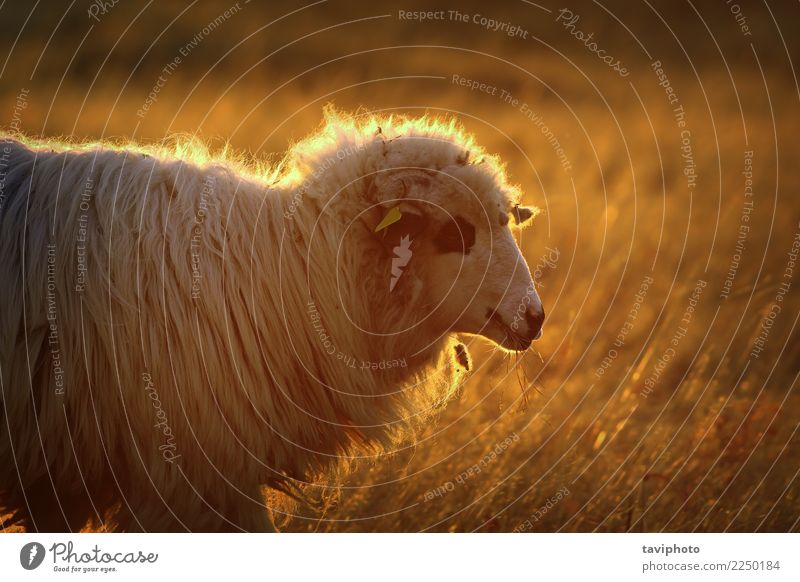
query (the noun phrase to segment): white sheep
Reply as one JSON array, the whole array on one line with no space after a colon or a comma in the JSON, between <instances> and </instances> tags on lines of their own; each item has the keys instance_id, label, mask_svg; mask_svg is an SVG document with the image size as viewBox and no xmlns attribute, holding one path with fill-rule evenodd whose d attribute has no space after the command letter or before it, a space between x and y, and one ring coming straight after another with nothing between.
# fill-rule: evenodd
<instances>
[{"instance_id":1,"label":"white sheep","mask_svg":"<svg viewBox=\"0 0 800 582\"><path fill-rule=\"evenodd\" d=\"M322 129L294 146L278 166L265 168L177 145L158 147L54 144L9 136L0 138L0 281L0 381L3 427L0 431L0 514L31 531L77 530L86 526L123 531L275 531L261 493L265 486L291 493L350 459L390 449L452 396L469 364L464 346L452 339L458 333L481 335L510 350L525 350L540 334L544 312L508 222L525 222L533 212L521 206L497 159L485 154L456 123L427 118L354 118L328 110Z\"/></svg>"}]
</instances>

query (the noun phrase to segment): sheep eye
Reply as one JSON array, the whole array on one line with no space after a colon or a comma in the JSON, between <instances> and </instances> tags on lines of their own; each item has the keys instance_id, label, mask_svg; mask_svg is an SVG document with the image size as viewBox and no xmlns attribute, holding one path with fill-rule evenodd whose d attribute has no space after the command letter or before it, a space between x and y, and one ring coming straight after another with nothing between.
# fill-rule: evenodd
<instances>
[{"instance_id":1,"label":"sheep eye","mask_svg":"<svg viewBox=\"0 0 800 582\"><path fill-rule=\"evenodd\" d=\"M444 253L453 252L460 252L468 254L475 242L475 229L473 225L461 217L455 217L455 219L447 222L436 235L434 239L434 243L439 251Z\"/></svg>"}]
</instances>

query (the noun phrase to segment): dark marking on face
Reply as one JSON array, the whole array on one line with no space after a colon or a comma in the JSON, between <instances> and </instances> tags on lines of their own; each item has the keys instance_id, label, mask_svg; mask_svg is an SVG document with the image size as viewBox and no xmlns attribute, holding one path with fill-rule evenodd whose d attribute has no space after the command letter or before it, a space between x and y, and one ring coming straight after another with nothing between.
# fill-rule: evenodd
<instances>
[{"instance_id":1,"label":"dark marking on face","mask_svg":"<svg viewBox=\"0 0 800 582\"><path fill-rule=\"evenodd\" d=\"M456 252L468 254L475 242L475 227L468 221L460 217L456 217L447 221L434 238L434 243L437 249L443 253Z\"/></svg>"},{"instance_id":2,"label":"dark marking on face","mask_svg":"<svg viewBox=\"0 0 800 582\"><path fill-rule=\"evenodd\" d=\"M508 224L509 220L509 218L507 214L501 211L499 215L499 222L500 226L504 227Z\"/></svg>"}]
</instances>

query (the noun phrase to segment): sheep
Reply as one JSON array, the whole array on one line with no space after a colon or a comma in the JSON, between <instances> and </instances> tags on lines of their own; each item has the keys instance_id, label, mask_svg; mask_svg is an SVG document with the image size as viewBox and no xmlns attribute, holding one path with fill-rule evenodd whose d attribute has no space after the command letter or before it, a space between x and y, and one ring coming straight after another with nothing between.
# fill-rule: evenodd
<instances>
[{"instance_id":1,"label":"sheep","mask_svg":"<svg viewBox=\"0 0 800 582\"><path fill-rule=\"evenodd\" d=\"M0 394L4 427L0 435L0 515L29 531L76 531L87 527L110 531L276 531L263 495L271 489L298 496L305 484L394 447L432 417L451 397L467 375L470 362L460 334L482 336L510 351L525 351L540 335L545 313L508 221L527 222L536 211L519 205L519 190L510 184L498 159L485 153L454 120L346 115L328 108L321 129L292 146L280 164L259 166L228 153L213 155L191 142L177 141L156 146L38 142L16 135L0 136L3 165L0 217ZM510 324L523 305L523 318Z\"/></svg>"}]
</instances>

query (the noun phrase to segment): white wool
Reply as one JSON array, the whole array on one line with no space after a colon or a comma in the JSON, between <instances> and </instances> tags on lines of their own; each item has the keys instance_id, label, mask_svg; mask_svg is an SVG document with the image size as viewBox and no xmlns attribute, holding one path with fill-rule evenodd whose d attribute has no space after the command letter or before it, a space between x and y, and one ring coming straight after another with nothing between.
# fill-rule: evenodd
<instances>
[{"instance_id":1,"label":"white wool","mask_svg":"<svg viewBox=\"0 0 800 582\"><path fill-rule=\"evenodd\" d=\"M393 333L426 301L408 270L408 282L390 293L384 277L364 276L382 260L367 238L373 235L358 219L366 207L380 201L381 173L396 167L443 168L468 154L485 162L475 169L498 198L484 203L509 206L516 196L496 161L482 153L456 125L428 119L369 119L361 123L329 111L321 131L292 147L285 160L271 169L174 146L157 147L95 145L77 146L0 137L0 151L8 151L0 211L0 375L4 426L0 434L0 502L30 529L80 528L89 516L113 530L267 530L272 528L260 494L263 485L285 489L347 463L348 458L390 449L453 394L464 373L454 362L454 339L423 332ZM364 371L361 362L402 362L406 365ZM345 359L330 353L323 335Z\"/></svg>"}]
</instances>

